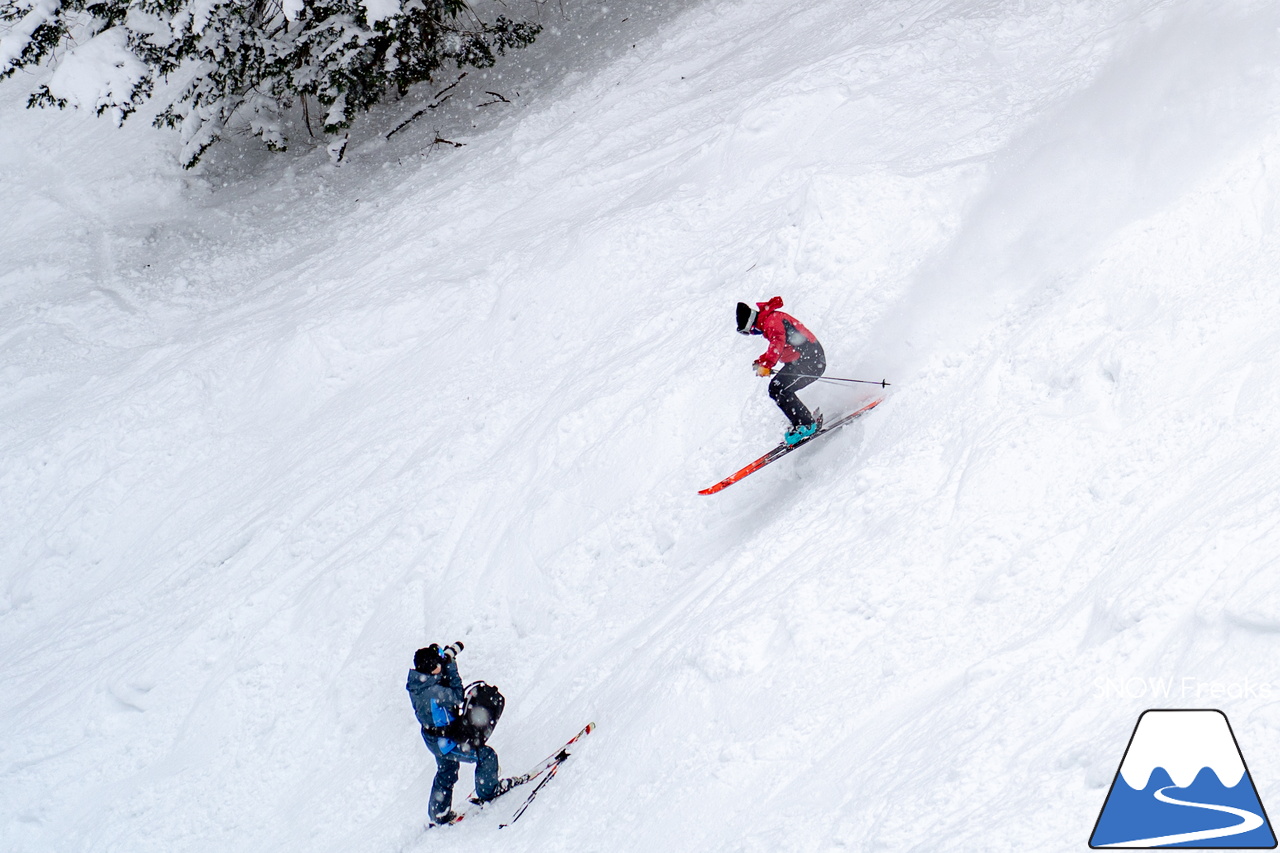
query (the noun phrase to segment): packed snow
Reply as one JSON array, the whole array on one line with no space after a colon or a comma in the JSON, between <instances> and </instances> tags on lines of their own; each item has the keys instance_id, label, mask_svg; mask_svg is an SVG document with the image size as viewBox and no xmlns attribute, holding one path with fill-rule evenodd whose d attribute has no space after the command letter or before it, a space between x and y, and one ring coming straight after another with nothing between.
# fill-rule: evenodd
<instances>
[{"instance_id":1,"label":"packed snow","mask_svg":"<svg viewBox=\"0 0 1280 853\"><path fill-rule=\"evenodd\" d=\"M247 138L224 142L192 173L176 166L177 137L137 114L119 129L87 112L25 111L37 74L0 83L0 535L0 850L27 851L1063 851L1084 849L1139 713L1148 707L1219 708L1228 716L1264 805L1280 806L1280 607L1280 450L1280 7L1272 0L943 0L708 2L661 8L626 1L542 7L547 33L505 66L468 75L448 104L385 136L435 95L425 90L364 117L336 167L323 140L274 156ZM461 640L461 676L497 683L508 702L492 741L508 774L534 764L590 720L599 725L516 825L498 829L517 801L450 828L423 831L433 768L403 686L416 647ZM786 424L750 368L762 346L733 332L734 304L776 296L823 340L833 376L890 381L887 401L854 425L709 498L696 494L777 443ZM819 383L800 396L831 414L880 389Z\"/></svg>"}]
</instances>

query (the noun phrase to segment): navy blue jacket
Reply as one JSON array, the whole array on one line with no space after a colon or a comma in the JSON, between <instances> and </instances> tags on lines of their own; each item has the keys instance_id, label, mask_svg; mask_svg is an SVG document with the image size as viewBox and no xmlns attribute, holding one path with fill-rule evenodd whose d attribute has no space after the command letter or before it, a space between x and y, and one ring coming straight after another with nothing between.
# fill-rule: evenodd
<instances>
[{"instance_id":1,"label":"navy blue jacket","mask_svg":"<svg viewBox=\"0 0 1280 853\"><path fill-rule=\"evenodd\" d=\"M458 673L455 660L447 660L439 674L429 674L414 670L409 670L406 687L410 695L415 714L421 726L426 727L431 726L442 727L451 722L463 704L465 687ZM446 754L455 748L455 742L446 738L435 738L436 744L441 754ZM430 742L424 730L424 740Z\"/></svg>"}]
</instances>

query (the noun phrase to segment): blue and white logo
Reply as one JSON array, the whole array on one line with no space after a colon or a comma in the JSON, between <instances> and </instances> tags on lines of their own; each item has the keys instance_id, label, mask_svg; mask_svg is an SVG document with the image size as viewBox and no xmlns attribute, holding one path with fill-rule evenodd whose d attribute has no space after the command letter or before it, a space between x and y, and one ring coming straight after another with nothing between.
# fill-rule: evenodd
<instances>
[{"instance_id":1,"label":"blue and white logo","mask_svg":"<svg viewBox=\"0 0 1280 853\"><path fill-rule=\"evenodd\" d=\"M1277 842L1226 716L1219 710L1148 710L1141 714L1090 839L1090 848L1161 848L1168 847L1259 849L1276 848Z\"/></svg>"}]
</instances>

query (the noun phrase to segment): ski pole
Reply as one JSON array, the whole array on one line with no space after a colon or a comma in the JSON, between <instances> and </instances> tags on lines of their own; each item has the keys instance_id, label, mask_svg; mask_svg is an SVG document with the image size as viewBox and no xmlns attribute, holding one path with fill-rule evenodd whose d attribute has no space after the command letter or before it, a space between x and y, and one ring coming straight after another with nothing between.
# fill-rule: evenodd
<instances>
[{"instance_id":1,"label":"ski pole","mask_svg":"<svg viewBox=\"0 0 1280 853\"><path fill-rule=\"evenodd\" d=\"M569 757L569 753L562 750L558 755L554 763L550 766L549 771L529 795L526 800L514 815L509 822L499 825L499 828L505 828L518 820L524 813L540 791L556 774L562 763Z\"/></svg>"},{"instance_id":2,"label":"ski pole","mask_svg":"<svg viewBox=\"0 0 1280 853\"><path fill-rule=\"evenodd\" d=\"M892 384L887 382L887 380L876 381L844 378L823 376L800 374L790 374L802 378L809 378L821 381L835 382L856 383L878 385L882 387L888 387Z\"/></svg>"}]
</instances>

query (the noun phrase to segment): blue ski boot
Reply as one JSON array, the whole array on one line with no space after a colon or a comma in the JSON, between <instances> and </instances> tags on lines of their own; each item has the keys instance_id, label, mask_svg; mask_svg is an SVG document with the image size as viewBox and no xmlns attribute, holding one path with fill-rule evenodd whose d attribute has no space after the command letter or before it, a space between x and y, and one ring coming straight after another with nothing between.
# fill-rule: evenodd
<instances>
[{"instance_id":1,"label":"blue ski boot","mask_svg":"<svg viewBox=\"0 0 1280 853\"><path fill-rule=\"evenodd\" d=\"M816 421L810 424L794 426L788 429L784 434L784 442L788 445L794 446L810 438L817 433L820 425Z\"/></svg>"}]
</instances>

